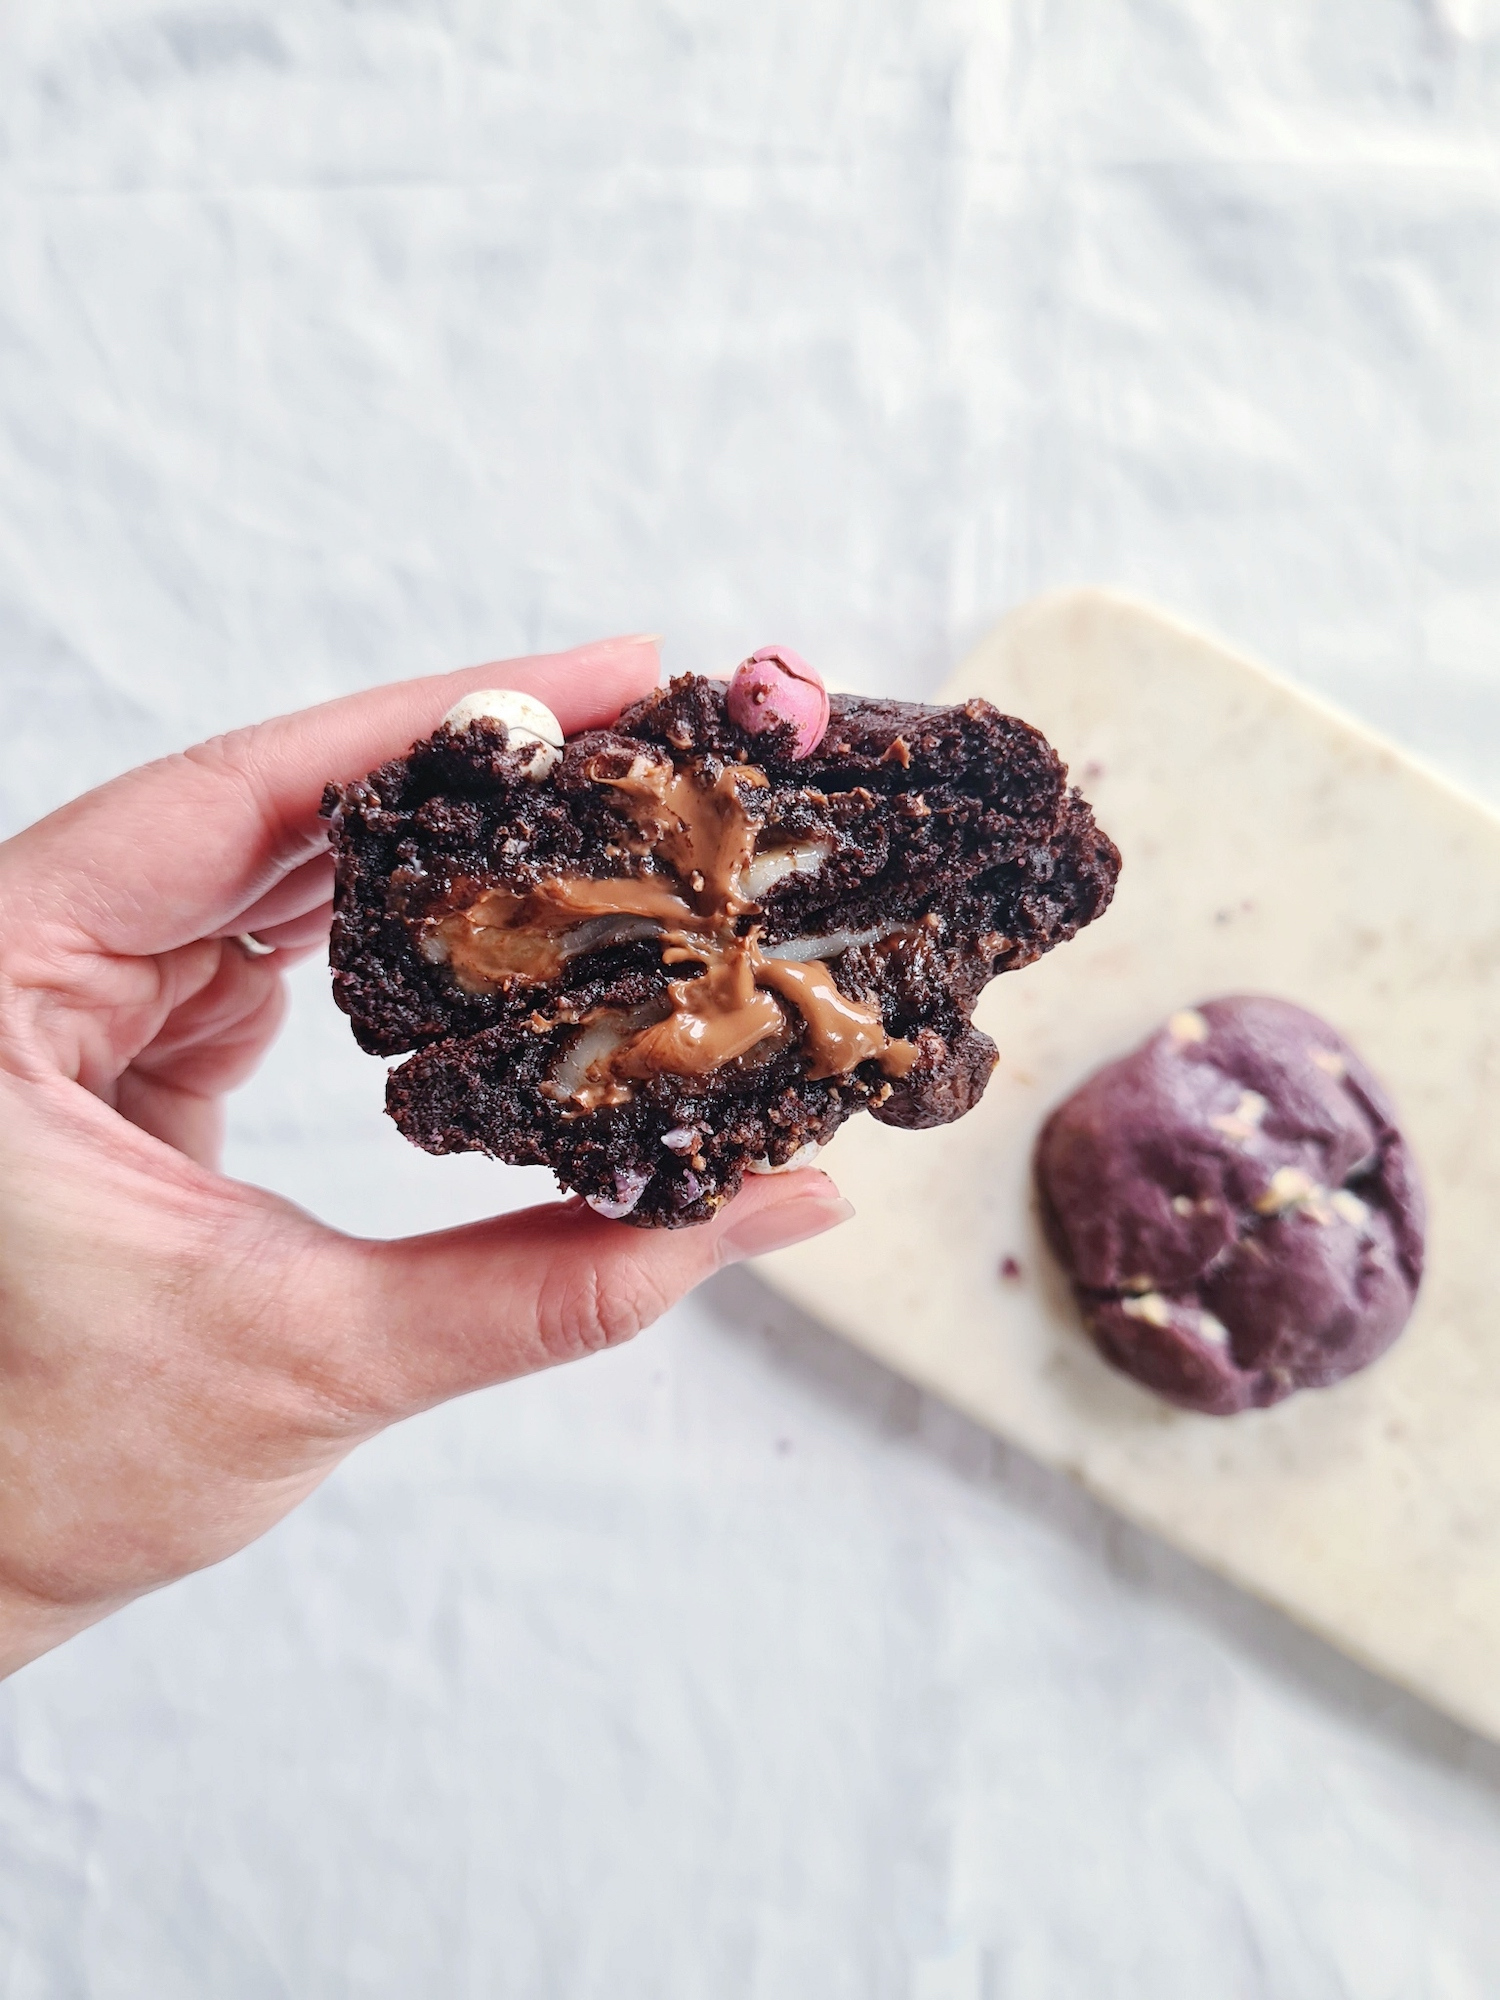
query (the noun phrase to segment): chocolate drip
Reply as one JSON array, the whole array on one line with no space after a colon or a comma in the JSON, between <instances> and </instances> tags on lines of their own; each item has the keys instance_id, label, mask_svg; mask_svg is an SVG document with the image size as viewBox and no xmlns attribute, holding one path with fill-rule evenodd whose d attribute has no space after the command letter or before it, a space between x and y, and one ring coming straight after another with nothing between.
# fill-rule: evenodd
<instances>
[{"instance_id":1,"label":"chocolate drip","mask_svg":"<svg viewBox=\"0 0 1500 2000\"><path fill-rule=\"evenodd\" d=\"M698 977L671 982L667 990L671 1011L666 1020L634 1035L608 1065L617 1076L641 1080L659 1072L702 1076L747 1053L768 1038L784 1039L788 1028L786 1015L772 992L761 989L759 955L752 940L745 939L720 950L715 944L696 947L676 942L663 955L668 963L696 957L705 967Z\"/></svg>"},{"instance_id":2,"label":"chocolate drip","mask_svg":"<svg viewBox=\"0 0 1500 2000\"><path fill-rule=\"evenodd\" d=\"M809 1080L820 1080L846 1073L865 1060L876 1059L885 1076L899 1077L908 1073L918 1054L912 1043L888 1037L878 1010L847 998L838 987L826 962L815 960L800 963L760 958L757 952L756 981L780 994L798 1010L805 1022Z\"/></svg>"},{"instance_id":3,"label":"chocolate drip","mask_svg":"<svg viewBox=\"0 0 1500 2000\"><path fill-rule=\"evenodd\" d=\"M691 888L699 911L724 922L755 912L756 905L742 893L741 876L754 854L760 823L749 816L740 795L740 785L765 788L769 780L754 766L728 766L706 787L694 772L680 772L668 761L650 763L640 758L622 778L601 780L620 792L651 851Z\"/></svg>"},{"instance_id":4,"label":"chocolate drip","mask_svg":"<svg viewBox=\"0 0 1500 2000\"><path fill-rule=\"evenodd\" d=\"M917 1058L913 1044L888 1036L878 1009L845 997L823 960L795 962L763 954L757 928L741 936L737 921L760 912L742 888L762 822L748 813L741 791L766 786L765 774L752 766L727 766L709 783L669 762L638 758L625 775L598 779L619 792L649 854L673 871L679 890L657 876L547 879L524 895L491 888L465 907L428 921L421 942L427 957L448 963L461 989L477 993L518 980L544 983L557 977L570 956L626 936L656 936L666 965L697 962L702 973L668 983L665 1015L647 1022L602 1010L585 1018L584 1033L596 1032L605 1045L565 1096L582 1112L625 1101L629 1083L660 1074L703 1076L763 1045L783 1043L793 1029L787 1005L800 1017L810 1080L841 1076L871 1059L890 1077L905 1076Z\"/></svg>"},{"instance_id":5,"label":"chocolate drip","mask_svg":"<svg viewBox=\"0 0 1500 2000\"><path fill-rule=\"evenodd\" d=\"M917 1058L914 1044L889 1037L877 1009L848 998L839 989L828 966L821 961L791 962L763 956L756 932L727 944L673 937L663 955L667 964L695 960L706 968L699 977L670 983L667 992L671 1011L664 1020L623 1036L616 1048L589 1065L583 1088L572 1097L589 1108L619 1097L603 1095L619 1079L644 1079L654 1074L704 1075L768 1042L779 1045L792 1030L782 999L801 1017L809 1079L821 1080L848 1073L863 1061L875 1059L886 1076L905 1076Z\"/></svg>"},{"instance_id":6,"label":"chocolate drip","mask_svg":"<svg viewBox=\"0 0 1500 2000\"><path fill-rule=\"evenodd\" d=\"M694 929L708 922L659 878L605 878L561 877L547 879L525 895L490 888L462 909L448 913L427 925L421 940L425 956L450 965L456 982L465 992L483 992L514 980L544 983L557 979L570 956L610 941L593 928L604 919L621 918L620 936L659 934L663 928Z\"/></svg>"}]
</instances>

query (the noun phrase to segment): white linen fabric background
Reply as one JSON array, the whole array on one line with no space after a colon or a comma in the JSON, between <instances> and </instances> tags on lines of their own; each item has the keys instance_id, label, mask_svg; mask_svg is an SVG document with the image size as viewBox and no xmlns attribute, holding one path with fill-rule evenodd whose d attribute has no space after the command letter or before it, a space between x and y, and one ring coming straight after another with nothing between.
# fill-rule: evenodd
<instances>
[{"instance_id":1,"label":"white linen fabric background","mask_svg":"<svg viewBox=\"0 0 1500 2000\"><path fill-rule=\"evenodd\" d=\"M848 683L919 694L1007 607L1043 587L1104 581L1157 598L1253 650L1500 798L1500 11L1476 0L1360 0L1277 9L1212 0L638 0L57 0L0 13L0 805L11 829L114 770L220 728L373 681L636 628L665 631L669 666L726 669L755 644L785 638ZM131 1609L0 1689L0 1992L6 2000L546 1996L567 2000L1055 2000L1055 1996L1478 2000L1500 1989L1500 1753L1369 1677L837 1345L738 1273L707 1289L630 1349L432 1414L367 1448L291 1521L246 1555ZM290 1031L236 1107L230 1165L359 1233L396 1233L538 1198L543 1178L405 1149L380 1115L382 1068L357 1054L316 965L299 973Z\"/></svg>"}]
</instances>

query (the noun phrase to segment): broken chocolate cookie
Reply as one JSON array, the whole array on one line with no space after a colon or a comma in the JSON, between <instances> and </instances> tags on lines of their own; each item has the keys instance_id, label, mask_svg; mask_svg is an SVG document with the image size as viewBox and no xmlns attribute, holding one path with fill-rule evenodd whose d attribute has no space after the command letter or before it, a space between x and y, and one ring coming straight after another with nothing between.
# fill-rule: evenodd
<instances>
[{"instance_id":1,"label":"broken chocolate cookie","mask_svg":"<svg viewBox=\"0 0 1500 2000\"><path fill-rule=\"evenodd\" d=\"M827 694L809 667L781 648L755 654L732 684L685 675L603 728L564 741L545 709L508 690L470 697L408 754L325 796L337 869L331 954L335 996L365 1050L410 1057L388 1080L387 1108L406 1137L433 1153L477 1149L516 1164L545 1164L603 1214L667 1227L706 1220L750 1172L799 1164L862 1107L892 1126L924 1127L962 1116L982 1094L996 1051L969 1019L984 984L1069 938L1108 906L1120 860L1041 734L980 700L949 708Z\"/></svg>"},{"instance_id":2,"label":"broken chocolate cookie","mask_svg":"<svg viewBox=\"0 0 1500 2000\"><path fill-rule=\"evenodd\" d=\"M1425 1209L1416 1169L1386 1093L1346 1040L1317 1016L1277 998L1233 996L1179 1012L1138 1050L1096 1073L1048 1119L1037 1144L1035 1166L1045 1233L1071 1278L1088 1327L1105 1358L1155 1392L1189 1409L1220 1416L1277 1402L1298 1389L1327 1386L1368 1365L1392 1344L1410 1315L1422 1273Z\"/></svg>"}]
</instances>

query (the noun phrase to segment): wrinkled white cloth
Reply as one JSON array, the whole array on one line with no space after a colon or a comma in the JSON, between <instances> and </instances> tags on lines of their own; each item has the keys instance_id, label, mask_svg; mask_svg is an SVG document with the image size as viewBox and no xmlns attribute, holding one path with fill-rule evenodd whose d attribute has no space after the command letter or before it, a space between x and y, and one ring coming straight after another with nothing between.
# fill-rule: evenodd
<instances>
[{"instance_id":1,"label":"wrinkled white cloth","mask_svg":"<svg viewBox=\"0 0 1500 2000\"><path fill-rule=\"evenodd\" d=\"M1002 610L1043 587L1101 581L1154 597L1276 663L1500 799L1500 13L1491 0L1357 0L1282 10L1210 0L765 0L751 8L700 0L383 0L53 0L0 14L0 813L11 828L118 768L224 726L371 681L623 630L662 629L670 666L726 668L760 642L786 640L848 685L921 693ZM803 2000L1198 2000L1479 2000L1500 1990L1500 1753L1401 1697L798 1320L741 1272L709 1288L630 1349L435 1413L375 1443L255 1550L113 1619L0 1689L0 1990L11 2000L399 2000ZM310 966L283 1044L236 1104L230 1165L355 1231L395 1233L545 1196L543 1177L417 1155L381 1119L382 1066L359 1056Z\"/></svg>"}]
</instances>

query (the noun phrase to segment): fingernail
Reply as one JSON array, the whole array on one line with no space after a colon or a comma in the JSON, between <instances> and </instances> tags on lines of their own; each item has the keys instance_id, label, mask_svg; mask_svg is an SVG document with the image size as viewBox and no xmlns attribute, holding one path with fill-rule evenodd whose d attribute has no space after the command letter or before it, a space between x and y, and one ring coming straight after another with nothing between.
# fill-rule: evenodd
<instances>
[{"instance_id":1,"label":"fingernail","mask_svg":"<svg viewBox=\"0 0 1500 2000\"><path fill-rule=\"evenodd\" d=\"M821 1234L852 1218L856 1211L830 1184L827 1191L792 1197L740 1216L732 1214L720 1240L725 1265L782 1249Z\"/></svg>"},{"instance_id":2,"label":"fingernail","mask_svg":"<svg viewBox=\"0 0 1500 2000\"><path fill-rule=\"evenodd\" d=\"M660 633L638 633L627 637L624 643L640 645L659 645L663 642L664 634Z\"/></svg>"}]
</instances>

